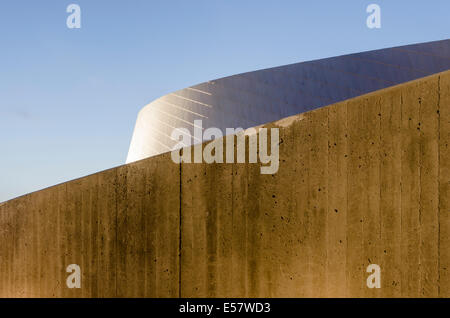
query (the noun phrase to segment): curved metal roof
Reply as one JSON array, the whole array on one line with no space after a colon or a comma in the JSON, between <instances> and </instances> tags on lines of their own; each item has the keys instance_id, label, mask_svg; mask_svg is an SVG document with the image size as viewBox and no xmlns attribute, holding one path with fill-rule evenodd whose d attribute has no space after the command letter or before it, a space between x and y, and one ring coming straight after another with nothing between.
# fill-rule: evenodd
<instances>
[{"instance_id":1,"label":"curved metal roof","mask_svg":"<svg viewBox=\"0 0 450 318\"><path fill-rule=\"evenodd\" d=\"M216 127L225 132L225 128L248 128L315 109L367 93L450 69L450 39L440 41L383 49L317 60L288 65L240 74L206 82L163 96L143 108L139 113L128 156L127 162L135 161L172 150L177 141L170 139L172 131L178 128L187 128L193 136L194 120L202 120L203 128ZM192 139L193 144L202 140Z\"/></svg>"}]
</instances>

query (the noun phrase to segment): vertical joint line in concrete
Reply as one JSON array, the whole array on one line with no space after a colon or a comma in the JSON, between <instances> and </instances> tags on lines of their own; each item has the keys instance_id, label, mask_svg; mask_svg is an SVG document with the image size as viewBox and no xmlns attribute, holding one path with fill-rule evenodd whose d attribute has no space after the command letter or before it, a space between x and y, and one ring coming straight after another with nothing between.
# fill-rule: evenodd
<instances>
[{"instance_id":1,"label":"vertical joint line in concrete","mask_svg":"<svg viewBox=\"0 0 450 318\"><path fill-rule=\"evenodd\" d=\"M330 208L329 201L329 183L330 176L329 178L330 145L330 108L328 108L327 111L327 157L326 155L327 161L327 169L326 176L327 174L326 183L326 221L325 219L326 225L326 229L329 225L329 219L328 217ZM328 294L329 289L328 285L329 279L329 266L328 268L329 262L329 231L327 230L325 231L326 235L326 294Z\"/></svg>"},{"instance_id":2,"label":"vertical joint line in concrete","mask_svg":"<svg viewBox=\"0 0 450 318\"><path fill-rule=\"evenodd\" d=\"M234 224L234 176L235 178L234 173L235 165L231 165L231 233L233 238ZM233 290L233 255L233 240L231 243L231 290ZM236 141L237 144L237 140L233 135L233 149Z\"/></svg>"},{"instance_id":3,"label":"vertical joint line in concrete","mask_svg":"<svg viewBox=\"0 0 450 318\"><path fill-rule=\"evenodd\" d=\"M118 170L116 170L115 175L115 255L115 266L114 264L115 270L115 297L118 297L117 290L117 285L118 275L117 266L119 258L119 254L118 239L118 197L118 192L119 186L118 188L119 179Z\"/></svg>"},{"instance_id":4,"label":"vertical joint line in concrete","mask_svg":"<svg viewBox=\"0 0 450 318\"><path fill-rule=\"evenodd\" d=\"M378 120L379 118L378 127L378 136L379 138L378 143L379 141L378 148L378 154L379 166L378 173L379 189L378 187L379 195L379 207L378 212L379 216L379 238L381 243L382 235L382 206L381 208L382 202L382 196L381 192L382 182L382 160L383 160L381 148L382 142L382 108L381 106L382 102L382 98L378 99L379 105L379 110L378 108L379 113Z\"/></svg>"},{"instance_id":5,"label":"vertical joint line in concrete","mask_svg":"<svg viewBox=\"0 0 450 318\"><path fill-rule=\"evenodd\" d=\"M400 125L399 129L400 137L400 173L400 246L402 246L403 240L403 152L403 98L403 94L404 93L400 92ZM400 275L401 279L400 280L400 296L403 296L403 281L402 279L403 275ZM402 252L400 248L400 260L403 260Z\"/></svg>"},{"instance_id":6,"label":"vertical joint line in concrete","mask_svg":"<svg viewBox=\"0 0 450 318\"><path fill-rule=\"evenodd\" d=\"M182 292L181 290L182 286L181 278L182 272L182 221L182 160L180 160L179 165L179 257L179 265L178 263L179 271L179 284L178 288L179 288L178 294L179 298L181 298ZM183 152L183 148L181 148L180 151L180 158L182 158Z\"/></svg>"},{"instance_id":7,"label":"vertical joint line in concrete","mask_svg":"<svg viewBox=\"0 0 450 318\"><path fill-rule=\"evenodd\" d=\"M349 206L348 202L349 186L349 174L348 170L350 159L350 152L351 148L350 137L350 132L348 126L349 103L345 101L346 109L345 120L346 124L345 125L346 147L346 151L345 151L347 155L346 160L346 216L345 214L346 220L345 219L346 229L346 257L345 255L346 261L346 270L345 277L346 281L345 292L345 297L348 297L349 293L348 284L348 266L347 268L348 263L348 226Z\"/></svg>"},{"instance_id":8,"label":"vertical joint line in concrete","mask_svg":"<svg viewBox=\"0 0 450 318\"><path fill-rule=\"evenodd\" d=\"M440 123L440 81L441 77L439 75L438 80L438 101L437 105L438 111L437 109L438 121L438 172L437 170L438 176L438 209L437 213L438 225L438 235L437 239L438 251L438 269L437 267L438 273L438 295L439 297L441 293L440 284L440 207L441 196L440 191L440 186L441 182L440 177L440 145L441 147L440 132L441 128Z\"/></svg>"},{"instance_id":9,"label":"vertical joint line in concrete","mask_svg":"<svg viewBox=\"0 0 450 318\"><path fill-rule=\"evenodd\" d=\"M419 216L418 214L419 220L419 230L418 228L419 236L419 293L424 294L424 288L422 285L422 227L422 167L423 145L423 140L422 136L423 134L421 130L419 130L419 154L418 158L419 164L419 180L418 184L419 192ZM421 123L421 97L419 97L418 118L418 122Z\"/></svg>"}]
</instances>

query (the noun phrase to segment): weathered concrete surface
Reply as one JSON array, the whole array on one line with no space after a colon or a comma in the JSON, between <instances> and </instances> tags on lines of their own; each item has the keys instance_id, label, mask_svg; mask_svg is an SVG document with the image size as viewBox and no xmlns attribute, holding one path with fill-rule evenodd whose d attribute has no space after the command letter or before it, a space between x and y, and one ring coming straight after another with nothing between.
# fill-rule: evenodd
<instances>
[{"instance_id":1,"label":"weathered concrete surface","mask_svg":"<svg viewBox=\"0 0 450 318\"><path fill-rule=\"evenodd\" d=\"M172 195L179 193L179 166L170 161L170 155L162 155L145 162L138 162L69 182L7 202L0 206L0 254L0 297L176 297L179 293L179 195ZM71 264L80 264L82 275L82 289L67 289L66 284L66 267Z\"/></svg>"},{"instance_id":2,"label":"weathered concrete surface","mask_svg":"<svg viewBox=\"0 0 450 318\"><path fill-rule=\"evenodd\" d=\"M27 195L0 205L0 296L5 297L418 297L450 297L450 72L445 72L359 97L270 124L265 127L280 127L280 169L275 175L260 175L260 164L174 164L167 154L123 166ZM83 276L81 289L67 289L65 267L73 263L80 264ZM381 289L369 289L366 285L368 264L381 265Z\"/></svg>"}]
</instances>

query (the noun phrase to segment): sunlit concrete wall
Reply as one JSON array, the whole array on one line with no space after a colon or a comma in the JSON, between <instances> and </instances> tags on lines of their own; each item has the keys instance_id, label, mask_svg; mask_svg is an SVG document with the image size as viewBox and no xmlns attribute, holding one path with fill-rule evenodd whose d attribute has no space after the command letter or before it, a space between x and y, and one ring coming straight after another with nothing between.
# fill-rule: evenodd
<instances>
[{"instance_id":1,"label":"sunlit concrete wall","mask_svg":"<svg viewBox=\"0 0 450 318\"><path fill-rule=\"evenodd\" d=\"M9 297L178 297L179 255L179 167L171 162L170 156L160 156L148 161L136 163L102 172L24 196L0 205L0 297ZM66 283L67 276L66 269L69 264L77 264L81 267L82 277L81 289L68 289Z\"/></svg>"},{"instance_id":2,"label":"sunlit concrete wall","mask_svg":"<svg viewBox=\"0 0 450 318\"><path fill-rule=\"evenodd\" d=\"M450 297L450 72L445 72L328 106L267 125L280 128L280 169L275 175L261 175L259 164L174 164L169 154L164 154L36 192L0 205L0 296L5 297L247 297L324 297ZM65 284L67 264L80 264L82 272L82 289L68 289ZM366 285L368 264L381 265L381 289L369 289Z\"/></svg>"},{"instance_id":3,"label":"sunlit concrete wall","mask_svg":"<svg viewBox=\"0 0 450 318\"><path fill-rule=\"evenodd\" d=\"M182 128L188 130L192 136L195 127L200 128L194 121L201 120L203 129L215 126L225 132L226 128L249 128L315 109L384 88L430 75L450 69L450 39L370 51L288 65L235 75L206 82L168 94L150 103L139 112L128 154L127 163L170 151L178 142L170 138L173 130ZM190 139L191 144L202 142L202 136Z\"/></svg>"}]
</instances>

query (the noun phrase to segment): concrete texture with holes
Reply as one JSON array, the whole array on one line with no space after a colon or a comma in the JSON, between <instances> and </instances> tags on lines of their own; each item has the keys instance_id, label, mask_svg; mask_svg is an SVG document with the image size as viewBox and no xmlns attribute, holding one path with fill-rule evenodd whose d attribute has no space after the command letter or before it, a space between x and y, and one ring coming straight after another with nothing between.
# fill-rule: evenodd
<instances>
[{"instance_id":1,"label":"concrete texture with holes","mask_svg":"<svg viewBox=\"0 0 450 318\"><path fill-rule=\"evenodd\" d=\"M260 175L260 164L174 164L167 153L65 183L0 204L0 297L359 297L450 297L450 70L357 97L265 125L280 128L280 169L275 175ZM68 264L80 264L83 283L80 289L68 289L65 284ZM366 285L368 264L381 265L381 289L369 289Z\"/></svg>"}]
</instances>

